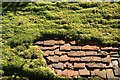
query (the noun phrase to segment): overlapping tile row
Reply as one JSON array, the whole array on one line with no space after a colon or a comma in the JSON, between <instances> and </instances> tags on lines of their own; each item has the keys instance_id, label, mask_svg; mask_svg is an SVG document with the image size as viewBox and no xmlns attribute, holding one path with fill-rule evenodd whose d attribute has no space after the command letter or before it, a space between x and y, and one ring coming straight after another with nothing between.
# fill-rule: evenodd
<instances>
[{"instance_id":1,"label":"overlapping tile row","mask_svg":"<svg viewBox=\"0 0 120 80\"><path fill-rule=\"evenodd\" d=\"M37 41L35 44L39 46L40 46L41 50L43 50L44 54L44 58L46 59L48 67L49 67L54 70L57 75L62 76L68 77L69 76L76 76L91 77L98 76L104 79L114 79L112 78L116 79L120 79L120 47L106 47L94 45L78 45L76 41L72 41L66 42L63 40L45 40L43 41Z\"/></svg>"}]
</instances>

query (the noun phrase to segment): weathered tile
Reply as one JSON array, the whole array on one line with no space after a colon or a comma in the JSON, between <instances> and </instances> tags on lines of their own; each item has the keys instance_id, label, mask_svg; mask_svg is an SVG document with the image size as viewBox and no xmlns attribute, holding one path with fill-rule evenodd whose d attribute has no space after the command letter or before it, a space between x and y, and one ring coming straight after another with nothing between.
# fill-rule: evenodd
<instances>
[{"instance_id":1,"label":"weathered tile","mask_svg":"<svg viewBox=\"0 0 120 80\"><path fill-rule=\"evenodd\" d=\"M72 69L73 67L72 63L67 62L65 63L64 64L64 68L67 68Z\"/></svg>"},{"instance_id":2,"label":"weathered tile","mask_svg":"<svg viewBox=\"0 0 120 80\"><path fill-rule=\"evenodd\" d=\"M112 51L119 50L119 48L115 47L101 47L101 50L105 51L109 51L114 50Z\"/></svg>"},{"instance_id":3,"label":"weathered tile","mask_svg":"<svg viewBox=\"0 0 120 80\"><path fill-rule=\"evenodd\" d=\"M57 75L62 76L62 70L61 70L56 69L54 70Z\"/></svg>"},{"instance_id":4,"label":"weathered tile","mask_svg":"<svg viewBox=\"0 0 120 80\"><path fill-rule=\"evenodd\" d=\"M107 75L107 77L108 79L113 78L115 77L112 69L106 69Z\"/></svg>"},{"instance_id":5,"label":"weathered tile","mask_svg":"<svg viewBox=\"0 0 120 80\"><path fill-rule=\"evenodd\" d=\"M54 50L54 54L57 55L62 55L62 52L58 50L60 49L55 49L57 50Z\"/></svg>"},{"instance_id":6,"label":"weathered tile","mask_svg":"<svg viewBox=\"0 0 120 80\"><path fill-rule=\"evenodd\" d=\"M119 76L120 78L120 68L115 68L114 70L115 76Z\"/></svg>"},{"instance_id":7,"label":"weathered tile","mask_svg":"<svg viewBox=\"0 0 120 80\"><path fill-rule=\"evenodd\" d=\"M93 76L97 76L99 74L97 74L99 70L100 69L95 69L91 71L91 75Z\"/></svg>"},{"instance_id":8,"label":"weathered tile","mask_svg":"<svg viewBox=\"0 0 120 80\"><path fill-rule=\"evenodd\" d=\"M64 69L63 63L53 63L52 66L57 69Z\"/></svg>"},{"instance_id":9,"label":"weathered tile","mask_svg":"<svg viewBox=\"0 0 120 80\"><path fill-rule=\"evenodd\" d=\"M44 45L49 46L53 46L54 44L54 40L45 40L44 43Z\"/></svg>"},{"instance_id":10,"label":"weathered tile","mask_svg":"<svg viewBox=\"0 0 120 80\"><path fill-rule=\"evenodd\" d=\"M85 52L83 51L72 51L67 55L73 57L78 57L85 56Z\"/></svg>"},{"instance_id":11,"label":"weathered tile","mask_svg":"<svg viewBox=\"0 0 120 80\"><path fill-rule=\"evenodd\" d=\"M97 55L102 57L106 57L108 54L108 52L104 51L100 51Z\"/></svg>"},{"instance_id":12,"label":"weathered tile","mask_svg":"<svg viewBox=\"0 0 120 80\"><path fill-rule=\"evenodd\" d=\"M119 57L118 62L119 68L120 66L120 59Z\"/></svg>"},{"instance_id":13,"label":"weathered tile","mask_svg":"<svg viewBox=\"0 0 120 80\"><path fill-rule=\"evenodd\" d=\"M38 41L34 44L39 45L43 45L45 43L42 41Z\"/></svg>"},{"instance_id":14,"label":"weathered tile","mask_svg":"<svg viewBox=\"0 0 120 80\"><path fill-rule=\"evenodd\" d=\"M91 61L91 57L81 57L80 60L82 62L90 62Z\"/></svg>"},{"instance_id":15,"label":"weathered tile","mask_svg":"<svg viewBox=\"0 0 120 80\"><path fill-rule=\"evenodd\" d=\"M112 64L114 68L118 68L118 60L114 60L113 59Z\"/></svg>"},{"instance_id":16,"label":"weathered tile","mask_svg":"<svg viewBox=\"0 0 120 80\"><path fill-rule=\"evenodd\" d=\"M50 51L48 50L46 51L45 51L43 56L45 56L54 55L54 51Z\"/></svg>"},{"instance_id":17,"label":"weathered tile","mask_svg":"<svg viewBox=\"0 0 120 80\"><path fill-rule=\"evenodd\" d=\"M68 76L72 76L70 77L74 76L78 76L78 71L70 70L68 70Z\"/></svg>"},{"instance_id":18,"label":"weathered tile","mask_svg":"<svg viewBox=\"0 0 120 80\"><path fill-rule=\"evenodd\" d=\"M90 74L90 72L86 69L80 69L79 71L79 75L82 76L89 76Z\"/></svg>"},{"instance_id":19,"label":"weathered tile","mask_svg":"<svg viewBox=\"0 0 120 80\"><path fill-rule=\"evenodd\" d=\"M101 69L105 67L105 64L99 63L86 63L86 66L90 69Z\"/></svg>"},{"instance_id":20,"label":"weathered tile","mask_svg":"<svg viewBox=\"0 0 120 80\"><path fill-rule=\"evenodd\" d=\"M62 76L68 76L68 70L66 69L62 71Z\"/></svg>"},{"instance_id":21,"label":"weathered tile","mask_svg":"<svg viewBox=\"0 0 120 80\"><path fill-rule=\"evenodd\" d=\"M59 61L68 61L69 59L70 58L66 55L62 55L62 57L61 55L59 59L61 60Z\"/></svg>"},{"instance_id":22,"label":"weathered tile","mask_svg":"<svg viewBox=\"0 0 120 80\"><path fill-rule=\"evenodd\" d=\"M82 50L98 50L100 48L97 46L90 45L86 45L82 47Z\"/></svg>"},{"instance_id":23,"label":"weathered tile","mask_svg":"<svg viewBox=\"0 0 120 80\"><path fill-rule=\"evenodd\" d=\"M55 45L64 45L65 43L65 41L61 40L55 40Z\"/></svg>"},{"instance_id":24,"label":"weathered tile","mask_svg":"<svg viewBox=\"0 0 120 80\"><path fill-rule=\"evenodd\" d=\"M105 63L110 63L111 62L111 58L109 54L106 58L102 58L102 62Z\"/></svg>"},{"instance_id":25,"label":"weathered tile","mask_svg":"<svg viewBox=\"0 0 120 80\"><path fill-rule=\"evenodd\" d=\"M57 48L59 48L59 46L57 45L53 45L55 46L45 46L47 47L43 46L45 47L41 46L40 49L44 51L47 50L53 50Z\"/></svg>"},{"instance_id":26,"label":"weathered tile","mask_svg":"<svg viewBox=\"0 0 120 80\"><path fill-rule=\"evenodd\" d=\"M105 66L105 69L113 69L113 66L111 62L109 64Z\"/></svg>"},{"instance_id":27,"label":"weathered tile","mask_svg":"<svg viewBox=\"0 0 120 80\"><path fill-rule=\"evenodd\" d=\"M91 71L91 75L93 76L97 76L101 78L99 79L102 80L106 79L106 70L103 70L101 71L97 69L93 70L95 71Z\"/></svg>"},{"instance_id":28,"label":"weathered tile","mask_svg":"<svg viewBox=\"0 0 120 80\"><path fill-rule=\"evenodd\" d=\"M76 63L75 61L74 66L74 68L83 68L84 70L85 66L85 63Z\"/></svg>"},{"instance_id":29,"label":"weathered tile","mask_svg":"<svg viewBox=\"0 0 120 80\"><path fill-rule=\"evenodd\" d=\"M60 45L60 50L61 50L64 51L62 50L66 51L70 51L71 49L71 48L70 44L66 44L61 46Z\"/></svg>"},{"instance_id":30,"label":"weathered tile","mask_svg":"<svg viewBox=\"0 0 120 80\"><path fill-rule=\"evenodd\" d=\"M98 71L97 74L99 77L106 79L106 70L101 70L103 71Z\"/></svg>"},{"instance_id":31,"label":"weathered tile","mask_svg":"<svg viewBox=\"0 0 120 80\"><path fill-rule=\"evenodd\" d=\"M71 46L71 50L76 50L74 51L79 50L81 49L81 46Z\"/></svg>"},{"instance_id":32,"label":"weathered tile","mask_svg":"<svg viewBox=\"0 0 120 80\"><path fill-rule=\"evenodd\" d=\"M87 56L96 56L97 55L97 51L86 51L85 54Z\"/></svg>"},{"instance_id":33,"label":"weathered tile","mask_svg":"<svg viewBox=\"0 0 120 80\"><path fill-rule=\"evenodd\" d=\"M110 57L115 57L119 58L120 56L119 54L111 54Z\"/></svg>"},{"instance_id":34,"label":"weathered tile","mask_svg":"<svg viewBox=\"0 0 120 80\"><path fill-rule=\"evenodd\" d=\"M90 63L91 62L102 62L102 59L99 57L91 57Z\"/></svg>"},{"instance_id":35,"label":"weathered tile","mask_svg":"<svg viewBox=\"0 0 120 80\"><path fill-rule=\"evenodd\" d=\"M46 58L50 61L55 62L59 62L59 56L49 56Z\"/></svg>"},{"instance_id":36,"label":"weathered tile","mask_svg":"<svg viewBox=\"0 0 120 80\"><path fill-rule=\"evenodd\" d=\"M76 61L74 57L69 57L69 61L72 62Z\"/></svg>"}]
</instances>

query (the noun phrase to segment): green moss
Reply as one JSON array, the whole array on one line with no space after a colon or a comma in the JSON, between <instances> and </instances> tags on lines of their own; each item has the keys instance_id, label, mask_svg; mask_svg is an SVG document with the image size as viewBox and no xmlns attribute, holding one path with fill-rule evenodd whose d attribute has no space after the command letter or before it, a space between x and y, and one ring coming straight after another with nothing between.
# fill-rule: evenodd
<instances>
[{"instance_id":1,"label":"green moss","mask_svg":"<svg viewBox=\"0 0 120 80\"><path fill-rule=\"evenodd\" d=\"M1 61L3 65L3 72L4 70L3 76L8 76L8 78L12 78L11 76L16 77L14 76L18 76L21 78L26 77L37 80L38 78L42 80L50 79L53 80L59 79L63 80L66 78L61 78L54 75L55 74L51 70L46 67L46 63L42 56L43 54L39 47L33 46L33 43L38 40L43 39L46 37L52 38L59 37L63 37L67 40L77 40L80 44L84 44L88 42L88 41L92 41L99 44L110 45L119 45L120 43L120 35L119 14L118 7L120 6L119 3L108 3L110 2L102 3L94 2L90 3L70 2L39 2L41 3L36 2L32 3L24 2L10 3L12 2L3 2L2 7L2 38L1 43L3 44L0 44L3 48L1 50L3 54L2 55L3 60Z\"/></svg>"}]
</instances>

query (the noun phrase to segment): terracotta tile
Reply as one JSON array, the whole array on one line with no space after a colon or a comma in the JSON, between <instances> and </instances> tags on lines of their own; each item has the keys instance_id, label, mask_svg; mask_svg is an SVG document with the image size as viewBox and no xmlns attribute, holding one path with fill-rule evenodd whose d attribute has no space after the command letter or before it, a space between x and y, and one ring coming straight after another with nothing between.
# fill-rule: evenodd
<instances>
[{"instance_id":1,"label":"terracotta tile","mask_svg":"<svg viewBox=\"0 0 120 80\"><path fill-rule=\"evenodd\" d=\"M106 69L107 74L107 78L114 78L115 77L112 69Z\"/></svg>"},{"instance_id":2,"label":"terracotta tile","mask_svg":"<svg viewBox=\"0 0 120 80\"><path fill-rule=\"evenodd\" d=\"M59 61L68 61L69 59L70 58L66 55L62 55L62 57L61 55L59 59L61 60Z\"/></svg>"},{"instance_id":3,"label":"terracotta tile","mask_svg":"<svg viewBox=\"0 0 120 80\"><path fill-rule=\"evenodd\" d=\"M102 58L102 62L106 63L110 63L111 62L111 58L109 54L106 58Z\"/></svg>"},{"instance_id":4,"label":"terracotta tile","mask_svg":"<svg viewBox=\"0 0 120 80\"><path fill-rule=\"evenodd\" d=\"M65 41L61 40L55 40L55 45L64 45L65 43Z\"/></svg>"},{"instance_id":5,"label":"terracotta tile","mask_svg":"<svg viewBox=\"0 0 120 80\"><path fill-rule=\"evenodd\" d=\"M58 55L62 55L62 52L59 51L59 49L55 49L57 50L54 50L54 54Z\"/></svg>"},{"instance_id":6,"label":"terracotta tile","mask_svg":"<svg viewBox=\"0 0 120 80\"><path fill-rule=\"evenodd\" d=\"M43 41L38 41L34 44L39 45L43 45L44 44Z\"/></svg>"},{"instance_id":7,"label":"terracotta tile","mask_svg":"<svg viewBox=\"0 0 120 80\"><path fill-rule=\"evenodd\" d=\"M48 56L47 59L53 62L59 62L59 56Z\"/></svg>"},{"instance_id":8,"label":"terracotta tile","mask_svg":"<svg viewBox=\"0 0 120 80\"><path fill-rule=\"evenodd\" d=\"M71 48L70 44L66 44L61 46L60 45L60 50L61 50L64 51L62 50L66 51L70 51L71 49Z\"/></svg>"},{"instance_id":9,"label":"terracotta tile","mask_svg":"<svg viewBox=\"0 0 120 80\"><path fill-rule=\"evenodd\" d=\"M91 71L91 75L93 76L97 76L99 74L97 74L99 70L100 69L93 69L95 70Z\"/></svg>"},{"instance_id":10,"label":"terracotta tile","mask_svg":"<svg viewBox=\"0 0 120 80\"><path fill-rule=\"evenodd\" d=\"M74 57L71 57L70 56L69 61L74 62L72 61L76 61Z\"/></svg>"},{"instance_id":11,"label":"terracotta tile","mask_svg":"<svg viewBox=\"0 0 120 80\"><path fill-rule=\"evenodd\" d=\"M85 63L76 63L75 61L74 66L74 68L83 68L84 70L85 66Z\"/></svg>"},{"instance_id":12,"label":"terracotta tile","mask_svg":"<svg viewBox=\"0 0 120 80\"><path fill-rule=\"evenodd\" d=\"M83 51L72 51L67 55L73 57L78 57L85 56L85 52Z\"/></svg>"},{"instance_id":13,"label":"terracotta tile","mask_svg":"<svg viewBox=\"0 0 120 80\"><path fill-rule=\"evenodd\" d=\"M64 69L63 63L56 63L52 64L52 66L56 69Z\"/></svg>"},{"instance_id":14,"label":"terracotta tile","mask_svg":"<svg viewBox=\"0 0 120 80\"><path fill-rule=\"evenodd\" d=\"M90 63L91 62L102 62L102 59L99 57L91 57Z\"/></svg>"},{"instance_id":15,"label":"terracotta tile","mask_svg":"<svg viewBox=\"0 0 120 80\"><path fill-rule=\"evenodd\" d=\"M54 44L54 40L45 40L44 43L44 45L49 46L53 46Z\"/></svg>"},{"instance_id":16,"label":"terracotta tile","mask_svg":"<svg viewBox=\"0 0 120 80\"><path fill-rule=\"evenodd\" d=\"M73 67L72 63L67 62L65 63L64 64L64 68L67 68L72 69Z\"/></svg>"},{"instance_id":17,"label":"terracotta tile","mask_svg":"<svg viewBox=\"0 0 120 80\"><path fill-rule=\"evenodd\" d=\"M76 62L79 62L80 60L80 58L78 57L76 57L74 58Z\"/></svg>"},{"instance_id":18,"label":"terracotta tile","mask_svg":"<svg viewBox=\"0 0 120 80\"><path fill-rule=\"evenodd\" d=\"M106 70L103 70L101 71L97 69L93 70L95 71L91 71L91 75L94 76L92 75L100 77L102 79L106 79Z\"/></svg>"},{"instance_id":19,"label":"terracotta tile","mask_svg":"<svg viewBox=\"0 0 120 80\"><path fill-rule=\"evenodd\" d=\"M120 68L120 58L118 58L118 64Z\"/></svg>"},{"instance_id":20,"label":"terracotta tile","mask_svg":"<svg viewBox=\"0 0 120 80\"><path fill-rule=\"evenodd\" d=\"M115 68L114 70L115 76L120 76L120 68Z\"/></svg>"},{"instance_id":21,"label":"terracotta tile","mask_svg":"<svg viewBox=\"0 0 120 80\"><path fill-rule=\"evenodd\" d=\"M78 71L70 70L68 70L68 76L78 76Z\"/></svg>"},{"instance_id":22,"label":"terracotta tile","mask_svg":"<svg viewBox=\"0 0 120 80\"><path fill-rule=\"evenodd\" d=\"M62 76L68 76L68 70L66 69L62 71Z\"/></svg>"},{"instance_id":23,"label":"terracotta tile","mask_svg":"<svg viewBox=\"0 0 120 80\"><path fill-rule=\"evenodd\" d=\"M101 69L105 67L105 64L99 63L86 63L86 66L90 69Z\"/></svg>"},{"instance_id":24,"label":"terracotta tile","mask_svg":"<svg viewBox=\"0 0 120 80\"><path fill-rule=\"evenodd\" d=\"M97 55L102 57L106 57L108 54L108 52L104 51L102 51L97 54Z\"/></svg>"},{"instance_id":25,"label":"terracotta tile","mask_svg":"<svg viewBox=\"0 0 120 80\"><path fill-rule=\"evenodd\" d=\"M43 56L45 56L54 55L54 51L50 51L48 50L46 51L45 51Z\"/></svg>"},{"instance_id":26,"label":"terracotta tile","mask_svg":"<svg viewBox=\"0 0 120 80\"><path fill-rule=\"evenodd\" d=\"M60 76L62 76L62 71L60 70L55 69L55 73Z\"/></svg>"},{"instance_id":27,"label":"terracotta tile","mask_svg":"<svg viewBox=\"0 0 120 80\"><path fill-rule=\"evenodd\" d=\"M113 66L111 62L109 64L104 67L107 69L113 69Z\"/></svg>"},{"instance_id":28,"label":"terracotta tile","mask_svg":"<svg viewBox=\"0 0 120 80\"><path fill-rule=\"evenodd\" d=\"M87 56L96 56L97 55L97 51L86 51L85 54Z\"/></svg>"},{"instance_id":29,"label":"terracotta tile","mask_svg":"<svg viewBox=\"0 0 120 80\"><path fill-rule=\"evenodd\" d=\"M119 67L118 64L118 60L114 60L113 59L112 64L114 68L118 68Z\"/></svg>"},{"instance_id":30,"label":"terracotta tile","mask_svg":"<svg viewBox=\"0 0 120 80\"><path fill-rule=\"evenodd\" d=\"M90 57L81 57L80 60L82 62L90 62L92 58Z\"/></svg>"},{"instance_id":31,"label":"terracotta tile","mask_svg":"<svg viewBox=\"0 0 120 80\"><path fill-rule=\"evenodd\" d=\"M40 47L40 49L44 51L47 50L53 50L57 48L59 48L59 46L57 45L53 46L44 47L46 46L42 47L44 46Z\"/></svg>"},{"instance_id":32,"label":"terracotta tile","mask_svg":"<svg viewBox=\"0 0 120 80\"><path fill-rule=\"evenodd\" d=\"M103 71L98 71L96 74L100 77L106 79L106 70L101 70Z\"/></svg>"},{"instance_id":33,"label":"terracotta tile","mask_svg":"<svg viewBox=\"0 0 120 80\"><path fill-rule=\"evenodd\" d=\"M83 69L79 70L80 77L81 76L89 76L90 74L90 72L86 69Z\"/></svg>"},{"instance_id":34,"label":"terracotta tile","mask_svg":"<svg viewBox=\"0 0 120 80\"><path fill-rule=\"evenodd\" d=\"M90 46L92 45L86 45L82 47L82 50L98 50L100 48L97 46L92 46L94 45Z\"/></svg>"},{"instance_id":35,"label":"terracotta tile","mask_svg":"<svg viewBox=\"0 0 120 80\"><path fill-rule=\"evenodd\" d=\"M74 51L78 50L81 50L81 46L71 46L71 50L76 50Z\"/></svg>"},{"instance_id":36,"label":"terracotta tile","mask_svg":"<svg viewBox=\"0 0 120 80\"><path fill-rule=\"evenodd\" d=\"M119 50L119 48L115 47L101 47L101 50L108 51L114 50L113 51Z\"/></svg>"}]
</instances>

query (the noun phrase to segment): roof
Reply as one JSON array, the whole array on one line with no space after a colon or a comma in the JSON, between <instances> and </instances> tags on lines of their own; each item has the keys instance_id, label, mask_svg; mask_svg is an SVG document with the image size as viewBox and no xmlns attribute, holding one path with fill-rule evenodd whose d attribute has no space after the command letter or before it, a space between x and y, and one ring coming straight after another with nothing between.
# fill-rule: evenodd
<instances>
[{"instance_id":1,"label":"roof","mask_svg":"<svg viewBox=\"0 0 120 80\"><path fill-rule=\"evenodd\" d=\"M75 41L73 41L65 42L64 40L60 40L56 39L58 40L51 40L37 41L35 44L39 46L40 46L41 50L43 50L44 54L44 58L46 59L48 67L55 71L56 74L60 76L69 77L78 76L91 77L98 76L102 78L120 78L120 47L106 46L108 47L103 46L93 45L77 45L79 44Z\"/></svg>"}]
</instances>

